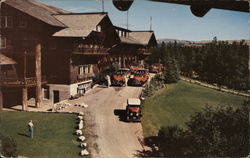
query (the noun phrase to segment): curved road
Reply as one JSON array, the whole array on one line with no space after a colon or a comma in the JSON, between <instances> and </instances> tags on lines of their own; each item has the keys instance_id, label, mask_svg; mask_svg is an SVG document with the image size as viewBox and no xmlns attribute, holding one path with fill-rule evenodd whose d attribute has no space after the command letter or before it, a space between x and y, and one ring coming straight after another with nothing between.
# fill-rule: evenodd
<instances>
[{"instance_id":1,"label":"curved road","mask_svg":"<svg viewBox=\"0 0 250 158\"><path fill-rule=\"evenodd\" d=\"M128 98L132 97L139 98L142 88L140 87L111 87L107 88L97 87L83 97L77 99L77 103L83 102L89 105L87 109L87 113L92 119L95 129L95 133L97 136L96 141L98 148L97 154L93 157L117 158L136 157L137 151L143 150L143 146L140 143L143 137L142 132L142 127L140 123L128 123L124 121L122 115L125 111L126 106L126 102Z\"/></svg>"}]
</instances>

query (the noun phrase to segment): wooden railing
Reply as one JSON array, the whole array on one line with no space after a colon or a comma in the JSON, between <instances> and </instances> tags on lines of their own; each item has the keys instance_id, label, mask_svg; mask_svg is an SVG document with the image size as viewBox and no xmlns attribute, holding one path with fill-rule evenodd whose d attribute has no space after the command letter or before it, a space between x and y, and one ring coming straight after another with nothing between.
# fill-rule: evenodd
<instances>
[{"instance_id":1,"label":"wooden railing","mask_svg":"<svg viewBox=\"0 0 250 158\"><path fill-rule=\"evenodd\" d=\"M141 54L148 55L152 53L147 49L138 49L137 52L139 54Z\"/></svg>"},{"instance_id":2,"label":"wooden railing","mask_svg":"<svg viewBox=\"0 0 250 158\"><path fill-rule=\"evenodd\" d=\"M0 78L0 85L3 86L32 86L36 85L37 81L35 77L32 77L28 78ZM46 77L44 76L42 76L42 84L46 83Z\"/></svg>"},{"instance_id":3,"label":"wooden railing","mask_svg":"<svg viewBox=\"0 0 250 158\"><path fill-rule=\"evenodd\" d=\"M81 81L93 79L95 76L95 75L91 73L92 74L87 74L79 75L78 74L77 79Z\"/></svg>"},{"instance_id":4,"label":"wooden railing","mask_svg":"<svg viewBox=\"0 0 250 158\"><path fill-rule=\"evenodd\" d=\"M74 46L73 50L73 54L79 54L94 55L107 55L108 53L108 48L98 47L100 46L95 45L92 47L84 45L78 44L80 45Z\"/></svg>"}]
</instances>

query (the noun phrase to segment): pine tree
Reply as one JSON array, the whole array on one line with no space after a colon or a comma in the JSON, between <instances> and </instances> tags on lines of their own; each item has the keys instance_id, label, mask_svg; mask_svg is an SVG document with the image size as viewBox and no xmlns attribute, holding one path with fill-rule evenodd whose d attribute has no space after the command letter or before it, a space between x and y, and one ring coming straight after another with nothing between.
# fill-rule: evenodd
<instances>
[{"instance_id":1,"label":"pine tree","mask_svg":"<svg viewBox=\"0 0 250 158\"><path fill-rule=\"evenodd\" d=\"M165 63L164 61L165 69L164 74L165 78L165 82L168 83L174 83L178 82L179 78L179 70L177 62L173 55L175 52L175 48L174 50L171 46L169 47L168 48L166 54Z\"/></svg>"}]
</instances>

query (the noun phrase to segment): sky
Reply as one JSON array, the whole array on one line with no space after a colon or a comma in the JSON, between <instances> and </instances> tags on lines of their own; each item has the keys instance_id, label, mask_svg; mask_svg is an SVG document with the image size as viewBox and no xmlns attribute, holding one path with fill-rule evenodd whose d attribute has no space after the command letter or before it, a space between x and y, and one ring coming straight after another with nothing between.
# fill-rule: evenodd
<instances>
[{"instance_id":1,"label":"sky","mask_svg":"<svg viewBox=\"0 0 250 158\"><path fill-rule=\"evenodd\" d=\"M249 13L240 12L216 9L212 9L202 18L194 16L191 12L189 6L183 5L148 1L144 0L135 0L129 10L128 15L129 30L150 30L150 17L152 17L152 29L155 33L157 39L164 39L162 38L185 40L195 41L204 40L212 40L216 36L218 40L234 40L249 39ZM98 12L102 11L101 0L37 0L37 1L64 9L75 13L88 12ZM107 12L113 24L114 25L126 28L127 26L127 12L120 11L115 8L111 0L104 0L104 11Z\"/></svg>"}]
</instances>

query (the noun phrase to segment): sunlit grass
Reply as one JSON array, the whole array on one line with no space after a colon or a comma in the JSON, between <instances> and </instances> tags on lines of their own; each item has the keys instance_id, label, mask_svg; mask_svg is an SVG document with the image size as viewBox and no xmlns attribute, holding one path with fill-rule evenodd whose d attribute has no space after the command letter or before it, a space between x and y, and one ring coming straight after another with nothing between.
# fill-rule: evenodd
<instances>
[{"instance_id":1,"label":"sunlit grass","mask_svg":"<svg viewBox=\"0 0 250 158\"><path fill-rule=\"evenodd\" d=\"M242 104L245 98L243 97L217 91L212 89L189 83L180 80L177 84L173 84L167 85L167 89L163 90L154 96L149 98L145 100L143 110L143 120L142 124L145 137L157 135L159 128L162 126L174 125L175 124L185 128L185 123L190 119L190 115L194 114L196 111L200 111L206 104L214 106L225 105L230 106L236 106Z\"/></svg>"},{"instance_id":2,"label":"sunlit grass","mask_svg":"<svg viewBox=\"0 0 250 158\"><path fill-rule=\"evenodd\" d=\"M5 135L8 135L17 141L17 148L19 155L35 158L73 158L78 157L80 150L79 146L79 142L77 142L77 137L74 133L76 125L76 116L72 114L57 114L22 112L12 112L2 111L0 114L0 132ZM32 139L28 137L28 129L27 124L29 120L33 120L34 128L34 138Z\"/></svg>"}]
</instances>

